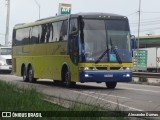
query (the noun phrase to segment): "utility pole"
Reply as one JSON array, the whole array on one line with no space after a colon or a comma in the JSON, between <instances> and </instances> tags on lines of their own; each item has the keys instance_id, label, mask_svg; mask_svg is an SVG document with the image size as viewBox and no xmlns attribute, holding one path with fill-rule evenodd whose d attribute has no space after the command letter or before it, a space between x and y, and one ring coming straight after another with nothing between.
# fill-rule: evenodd
<instances>
[{"instance_id":1,"label":"utility pole","mask_svg":"<svg viewBox=\"0 0 160 120\"><path fill-rule=\"evenodd\" d=\"M6 0L7 4L7 13L6 24L6 28L5 41L5 46L8 46L9 40L9 28L10 14L10 0Z\"/></svg>"},{"instance_id":2,"label":"utility pole","mask_svg":"<svg viewBox=\"0 0 160 120\"><path fill-rule=\"evenodd\" d=\"M38 0L34 0L37 5L39 9L39 20L40 18L40 4L36 1Z\"/></svg>"},{"instance_id":3,"label":"utility pole","mask_svg":"<svg viewBox=\"0 0 160 120\"><path fill-rule=\"evenodd\" d=\"M137 48L137 55L139 52L139 42L140 28L140 24L141 10L141 0L139 0L139 9L138 13L139 13L138 26L138 35ZM138 58L137 61L136 71L138 71Z\"/></svg>"},{"instance_id":4,"label":"utility pole","mask_svg":"<svg viewBox=\"0 0 160 120\"><path fill-rule=\"evenodd\" d=\"M139 41L140 29L140 25L141 13L141 0L139 0L139 12L138 10L139 15L138 26L138 40L137 49L139 49Z\"/></svg>"}]
</instances>

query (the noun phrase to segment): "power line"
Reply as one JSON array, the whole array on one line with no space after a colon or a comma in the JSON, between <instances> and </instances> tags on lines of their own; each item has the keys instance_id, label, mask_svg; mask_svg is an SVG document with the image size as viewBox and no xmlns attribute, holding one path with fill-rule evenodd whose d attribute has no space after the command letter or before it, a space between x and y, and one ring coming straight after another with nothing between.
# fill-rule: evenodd
<instances>
[{"instance_id":1,"label":"power line","mask_svg":"<svg viewBox=\"0 0 160 120\"><path fill-rule=\"evenodd\" d=\"M153 14L160 13L160 12L151 12L141 11L142 13L146 13Z\"/></svg>"},{"instance_id":2,"label":"power line","mask_svg":"<svg viewBox=\"0 0 160 120\"><path fill-rule=\"evenodd\" d=\"M157 24L147 24L143 25L141 24L142 27L145 28L143 27L148 27L158 25L159 27L160 23L155 23ZM130 27L135 28L136 27L137 29L137 26L132 26Z\"/></svg>"},{"instance_id":3,"label":"power line","mask_svg":"<svg viewBox=\"0 0 160 120\"><path fill-rule=\"evenodd\" d=\"M125 16L130 16L138 13L138 11L134 12L130 14L129 14Z\"/></svg>"},{"instance_id":4,"label":"power line","mask_svg":"<svg viewBox=\"0 0 160 120\"><path fill-rule=\"evenodd\" d=\"M141 29L140 32L149 31L158 30L159 29L160 31L160 27L158 27L152 28L154 27L151 28ZM134 29L130 30L133 32L137 32L137 30L132 30Z\"/></svg>"},{"instance_id":5,"label":"power line","mask_svg":"<svg viewBox=\"0 0 160 120\"><path fill-rule=\"evenodd\" d=\"M145 22L144 21L156 20L160 20L160 18L157 18L156 16L156 18L144 19L142 17L141 21ZM137 21L137 19L131 19L133 20L128 20L131 21Z\"/></svg>"},{"instance_id":6,"label":"power line","mask_svg":"<svg viewBox=\"0 0 160 120\"><path fill-rule=\"evenodd\" d=\"M160 18L159 20L148 21L144 21L140 23L151 23L160 22ZM138 24L138 22L133 22L135 23L129 23L132 24Z\"/></svg>"}]
</instances>

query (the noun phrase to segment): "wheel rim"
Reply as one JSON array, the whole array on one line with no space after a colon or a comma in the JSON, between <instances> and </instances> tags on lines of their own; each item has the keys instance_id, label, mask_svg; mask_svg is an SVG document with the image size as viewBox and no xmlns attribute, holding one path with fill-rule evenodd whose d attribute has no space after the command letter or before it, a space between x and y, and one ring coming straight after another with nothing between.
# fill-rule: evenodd
<instances>
[{"instance_id":1,"label":"wheel rim","mask_svg":"<svg viewBox=\"0 0 160 120\"><path fill-rule=\"evenodd\" d=\"M26 75L26 71L24 67L23 72L23 80L25 81L27 77Z\"/></svg>"}]
</instances>

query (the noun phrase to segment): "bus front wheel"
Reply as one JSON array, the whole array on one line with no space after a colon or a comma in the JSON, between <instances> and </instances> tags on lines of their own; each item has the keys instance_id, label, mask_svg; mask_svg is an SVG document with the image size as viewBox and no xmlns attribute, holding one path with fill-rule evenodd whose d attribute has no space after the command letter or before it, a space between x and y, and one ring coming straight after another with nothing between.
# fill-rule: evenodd
<instances>
[{"instance_id":1,"label":"bus front wheel","mask_svg":"<svg viewBox=\"0 0 160 120\"><path fill-rule=\"evenodd\" d=\"M118 82L106 82L106 85L108 89L114 89L116 87L117 83Z\"/></svg>"},{"instance_id":2,"label":"bus front wheel","mask_svg":"<svg viewBox=\"0 0 160 120\"><path fill-rule=\"evenodd\" d=\"M64 77L65 81L64 79L64 82L67 88L68 87L73 87L76 83L75 82L71 82L71 79L70 74L68 70L65 70Z\"/></svg>"}]
</instances>

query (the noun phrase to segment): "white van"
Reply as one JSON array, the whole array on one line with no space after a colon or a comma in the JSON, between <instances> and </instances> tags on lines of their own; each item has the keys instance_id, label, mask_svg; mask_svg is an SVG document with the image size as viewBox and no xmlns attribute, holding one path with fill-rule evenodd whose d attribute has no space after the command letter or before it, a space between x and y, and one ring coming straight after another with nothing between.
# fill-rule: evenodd
<instances>
[{"instance_id":1,"label":"white van","mask_svg":"<svg viewBox=\"0 0 160 120\"><path fill-rule=\"evenodd\" d=\"M11 73L12 67L12 48L10 47L0 47L0 71L10 71Z\"/></svg>"}]
</instances>

